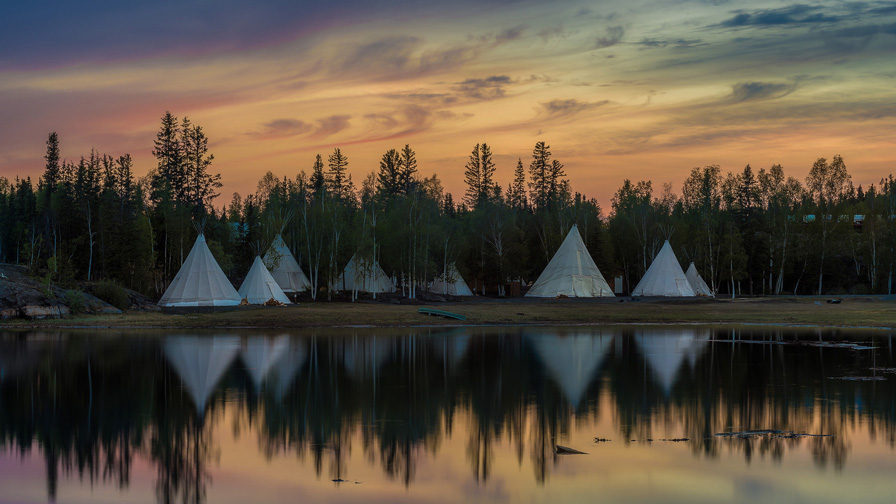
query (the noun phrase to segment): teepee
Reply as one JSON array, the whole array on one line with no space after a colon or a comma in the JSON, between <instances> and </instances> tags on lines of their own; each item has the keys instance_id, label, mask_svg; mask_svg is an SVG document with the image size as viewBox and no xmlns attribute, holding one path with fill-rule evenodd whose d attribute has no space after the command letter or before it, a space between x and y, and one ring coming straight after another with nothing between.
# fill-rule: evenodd
<instances>
[{"instance_id":1,"label":"teepee","mask_svg":"<svg viewBox=\"0 0 896 504\"><path fill-rule=\"evenodd\" d=\"M711 296L713 295L708 286L696 270L695 264L692 261L685 275L696 295L701 296Z\"/></svg>"},{"instance_id":2,"label":"teepee","mask_svg":"<svg viewBox=\"0 0 896 504\"><path fill-rule=\"evenodd\" d=\"M632 292L632 296L655 296L678 297L691 297L696 295L678 261L668 240L666 240L662 248L648 269L644 276Z\"/></svg>"},{"instance_id":3,"label":"teepee","mask_svg":"<svg viewBox=\"0 0 896 504\"><path fill-rule=\"evenodd\" d=\"M356 282L358 283L357 288L359 292L377 293L384 292L394 292L395 288L392 282L376 261L371 264L361 260L355 255L351 259L338 279L335 288L350 291L355 290Z\"/></svg>"},{"instance_id":4,"label":"teepee","mask_svg":"<svg viewBox=\"0 0 896 504\"><path fill-rule=\"evenodd\" d=\"M290 301L278 284L274 279L267 269L259 256L256 256L252 266L238 291L240 298L247 300L249 304L263 304L272 298L284 304L289 304Z\"/></svg>"},{"instance_id":5,"label":"teepee","mask_svg":"<svg viewBox=\"0 0 896 504\"><path fill-rule=\"evenodd\" d=\"M240 304L241 298L217 263L207 245L203 234L200 232L192 249L177 274L157 305L167 307L202 306L234 306Z\"/></svg>"},{"instance_id":6,"label":"teepee","mask_svg":"<svg viewBox=\"0 0 896 504\"><path fill-rule=\"evenodd\" d=\"M612 291L596 265L586 247L575 224L553 257L536 281L526 294L527 297L555 297L562 295L569 297L615 297Z\"/></svg>"},{"instance_id":7,"label":"teepee","mask_svg":"<svg viewBox=\"0 0 896 504\"><path fill-rule=\"evenodd\" d=\"M456 296L472 296L474 295L457 269L453 262L447 266L447 280L443 277L436 278L429 289L432 293Z\"/></svg>"},{"instance_id":8,"label":"teepee","mask_svg":"<svg viewBox=\"0 0 896 504\"><path fill-rule=\"evenodd\" d=\"M264 257L264 264L269 267L275 262L275 256L279 258L276 267L271 270L271 275L280 287L284 293L305 291L310 288L310 282L301 269L295 258L290 251L279 233L270 248Z\"/></svg>"},{"instance_id":9,"label":"teepee","mask_svg":"<svg viewBox=\"0 0 896 504\"><path fill-rule=\"evenodd\" d=\"M204 414L206 403L216 388L218 383L238 353L239 347L239 339L234 336L189 336L171 336L166 339L164 345L165 356L180 378L182 383L192 399L199 415Z\"/></svg>"}]
</instances>

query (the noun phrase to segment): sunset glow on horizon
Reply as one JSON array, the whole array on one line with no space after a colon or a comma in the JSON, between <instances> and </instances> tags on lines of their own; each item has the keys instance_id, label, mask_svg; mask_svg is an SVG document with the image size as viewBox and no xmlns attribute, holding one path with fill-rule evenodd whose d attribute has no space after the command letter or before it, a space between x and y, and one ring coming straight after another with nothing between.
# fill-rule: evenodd
<instances>
[{"instance_id":1,"label":"sunset glow on horizon","mask_svg":"<svg viewBox=\"0 0 896 504\"><path fill-rule=\"evenodd\" d=\"M76 161L92 149L115 156L131 153L137 177L154 168L153 141L165 110L202 126L211 141L212 172L220 172L224 186L215 206L229 203L232 192L251 193L265 172L292 178L338 146L349 158L348 170L358 187L386 150L409 144L416 151L421 177L436 173L456 199L464 192L463 167L475 143L488 142L495 155L497 181L506 189L519 157L528 168L533 146L543 139L563 164L573 190L598 199L606 212L623 178L652 180L655 189L670 181L676 193L692 167L718 163L724 171L740 171L748 163L756 170L781 163L787 175L803 180L815 158L842 155L856 185L869 185L896 171L894 78L896 74L896 2L726 2L682 1L675 4L647 0L584 2L471 2L343 1L316 5L270 0L248 6L232 0L203 4L164 1L134 6L104 0L82 7L54 1L10 5L0 36L0 106L5 116L0 137L0 177L38 177L43 173L47 134L57 131L63 158Z\"/></svg>"}]
</instances>

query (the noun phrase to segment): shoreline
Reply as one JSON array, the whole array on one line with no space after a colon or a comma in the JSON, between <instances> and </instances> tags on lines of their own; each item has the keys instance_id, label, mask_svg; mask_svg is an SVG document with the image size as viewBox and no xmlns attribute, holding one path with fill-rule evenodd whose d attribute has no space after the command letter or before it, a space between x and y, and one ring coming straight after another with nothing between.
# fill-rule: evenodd
<instances>
[{"instance_id":1,"label":"shoreline","mask_svg":"<svg viewBox=\"0 0 896 504\"><path fill-rule=\"evenodd\" d=\"M355 303L343 302L306 302L285 307L213 307L166 309L160 312L127 311L119 315L82 315L59 319L27 320L6 320L0 329L149 330L154 329L240 329L403 328L437 328L495 326L696 325L755 325L810 328L896 330L896 302L872 296L856 297L837 297L843 301L838 304L826 304L823 297L759 297L730 300L706 299L639 299L633 303L630 298L603 299L599 300L514 298L501 300L483 299L428 303L399 304L365 301ZM432 307L466 315L465 322L417 313L420 307Z\"/></svg>"}]
</instances>

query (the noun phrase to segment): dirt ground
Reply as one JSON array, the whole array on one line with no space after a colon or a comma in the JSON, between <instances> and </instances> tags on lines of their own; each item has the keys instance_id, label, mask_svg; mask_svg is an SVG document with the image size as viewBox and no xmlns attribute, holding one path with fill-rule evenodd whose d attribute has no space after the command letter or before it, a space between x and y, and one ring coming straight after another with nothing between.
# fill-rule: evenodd
<instances>
[{"instance_id":1,"label":"dirt ground","mask_svg":"<svg viewBox=\"0 0 896 504\"><path fill-rule=\"evenodd\" d=\"M515 298L502 300L477 298L434 303L361 301L357 302L306 302L284 307L235 307L166 309L159 312L128 311L119 315L88 315L55 320L6 321L1 324L8 327L113 328L289 328L367 326L389 327L496 325L678 324L687 323L808 325L815 326L896 328L896 298L881 296L847 297L838 304L828 304L827 298L811 297L720 299L688 299L684 300L615 298L605 299L545 299ZM464 315L467 319L462 321L417 313L422 306Z\"/></svg>"}]
</instances>

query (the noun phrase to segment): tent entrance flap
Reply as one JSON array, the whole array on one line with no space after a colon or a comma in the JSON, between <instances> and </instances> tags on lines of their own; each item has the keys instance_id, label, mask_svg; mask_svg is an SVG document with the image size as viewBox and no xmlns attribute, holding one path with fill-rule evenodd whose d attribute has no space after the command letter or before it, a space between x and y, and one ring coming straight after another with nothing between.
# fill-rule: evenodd
<instances>
[{"instance_id":1,"label":"tent entrance flap","mask_svg":"<svg viewBox=\"0 0 896 504\"><path fill-rule=\"evenodd\" d=\"M593 288L594 282L592 277L588 275L573 275L573 292L578 297L593 297L597 295Z\"/></svg>"}]
</instances>

